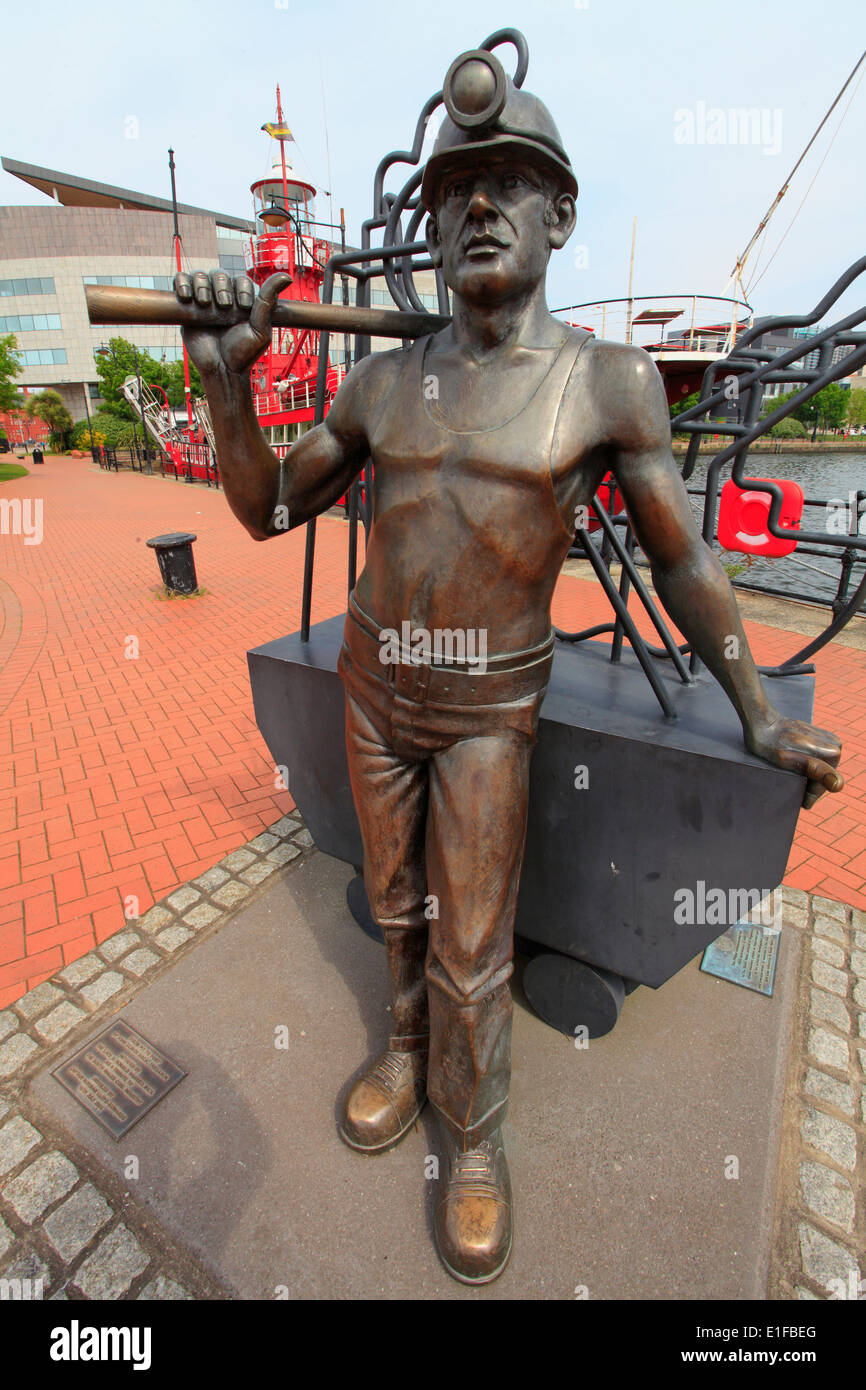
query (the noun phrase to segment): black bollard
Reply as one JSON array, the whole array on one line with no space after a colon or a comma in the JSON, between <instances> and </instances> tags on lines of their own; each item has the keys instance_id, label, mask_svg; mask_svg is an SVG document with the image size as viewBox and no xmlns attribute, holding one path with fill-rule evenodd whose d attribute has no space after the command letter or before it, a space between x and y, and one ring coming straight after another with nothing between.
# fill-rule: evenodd
<instances>
[{"instance_id":1,"label":"black bollard","mask_svg":"<svg viewBox=\"0 0 866 1390\"><path fill-rule=\"evenodd\" d=\"M160 571L165 587L175 592L187 594L195 592L198 586L192 544L198 538L193 533L170 533L147 540L146 545L156 551Z\"/></svg>"}]
</instances>

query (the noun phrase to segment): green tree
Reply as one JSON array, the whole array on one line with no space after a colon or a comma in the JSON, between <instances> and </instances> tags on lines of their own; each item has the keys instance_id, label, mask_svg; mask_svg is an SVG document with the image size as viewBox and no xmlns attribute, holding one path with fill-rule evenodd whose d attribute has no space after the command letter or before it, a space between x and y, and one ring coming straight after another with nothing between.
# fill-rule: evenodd
<instances>
[{"instance_id":1,"label":"green tree","mask_svg":"<svg viewBox=\"0 0 866 1390\"><path fill-rule=\"evenodd\" d=\"M787 404L797 393L796 389L781 396L769 397L765 398L762 406L760 419L762 419L774 412L783 405ZM794 418L799 418L798 412L794 412Z\"/></svg>"},{"instance_id":2,"label":"green tree","mask_svg":"<svg viewBox=\"0 0 866 1390\"><path fill-rule=\"evenodd\" d=\"M0 410L5 411L13 410L21 407L21 400L13 379L23 370L21 364L16 355L17 343L14 333L0 337Z\"/></svg>"},{"instance_id":3,"label":"green tree","mask_svg":"<svg viewBox=\"0 0 866 1390\"><path fill-rule=\"evenodd\" d=\"M107 346L108 352L96 354L96 370L101 382L100 390L104 403L102 409L127 421L139 418L122 394L124 380L140 371L142 384L157 385L166 390L168 378L168 369L166 365L157 361L146 350L135 347L124 338L111 338Z\"/></svg>"},{"instance_id":4,"label":"green tree","mask_svg":"<svg viewBox=\"0 0 866 1390\"><path fill-rule=\"evenodd\" d=\"M673 403L669 407L669 412L672 421L679 415L697 403L699 398L699 391L696 390L682 399Z\"/></svg>"},{"instance_id":5,"label":"green tree","mask_svg":"<svg viewBox=\"0 0 866 1390\"><path fill-rule=\"evenodd\" d=\"M812 397L800 405L791 413L794 418L809 429L817 430L819 425L823 428L840 428L845 422L847 413L849 392L837 383L831 383ZM795 390L782 396L769 399L762 410L762 418L776 410L797 395L799 391Z\"/></svg>"},{"instance_id":6,"label":"green tree","mask_svg":"<svg viewBox=\"0 0 866 1390\"><path fill-rule=\"evenodd\" d=\"M185 385L182 359L168 363L159 361L143 349L136 347L123 338L112 338L107 345L107 351L96 354L96 370L101 382L100 391L104 401L103 410L127 422L138 421L139 417L123 396L122 387L125 380L140 371L142 384L161 387L165 391L170 407L183 409L185 405ZM195 366L190 362L190 386L193 399L204 397L204 388Z\"/></svg>"},{"instance_id":7,"label":"green tree","mask_svg":"<svg viewBox=\"0 0 866 1390\"><path fill-rule=\"evenodd\" d=\"M814 399L818 417L819 424L825 428L836 429L841 428L846 422L849 400L849 391L837 382L830 384L821 390Z\"/></svg>"},{"instance_id":8,"label":"green tree","mask_svg":"<svg viewBox=\"0 0 866 1390\"><path fill-rule=\"evenodd\" d=\"M855 427L866 425L866 390L860 389L852 389L849 394L848 411L848 422L850 426Z\"/></svg>"},{"instance_id":9,"label":"green tree","mask_svg":"<svg viewBox=\"0 0 866 1390\"><path fill-rule=\"evenodd\" d=\"M24 407L28 415L41 419L48 425L51 432L50 443L53 448L64 450L69 448L74 425L71 415L58 392L49 389L35 395L28 396Z\"/></svg>"},{"instance_id":10,"label":"green tree","mask_svg":"<svg viewBox=\"0 0 866 1390\"><path fill-rule=\"evenodd\" d=\"M167 380L164 388L170 405L176 408L185 408L185 388L183 364L182 359L166 365L165 371ZM189 365L191 395L193 400L204 398L204 389L198 372L194 364L190 360Z\"/></svg>"}]
</instances>

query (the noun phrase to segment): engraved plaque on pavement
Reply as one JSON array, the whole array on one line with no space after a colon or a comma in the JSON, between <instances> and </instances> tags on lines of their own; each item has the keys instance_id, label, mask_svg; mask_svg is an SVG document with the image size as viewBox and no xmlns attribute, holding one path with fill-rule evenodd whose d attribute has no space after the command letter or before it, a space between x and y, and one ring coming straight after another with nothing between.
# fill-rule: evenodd
<instances>
[{"instance_id":1,"label":"engraved plaque on pavement","mask_svg":"<svg viewBox=\"0 0 866 1390\"><path fill-rule=\"evenodd\" d=\"M765 995L772 996L774 988L780 933L778 929L738 922L705 949L700 969L705 972Z\"/></svg>"},{"instance_id":2,"label":"engraved plaque on pavement","mask_svg":"<svg viewBox=\"0 0 866 1390\"><path fill-rule=\"evenodd\" d=\"M166 1095L187 1073L158 1048L124 1021L117 1021L51 1073L59 1082L115 1139L119 1139Z\"/></svg>"}]
</instances>

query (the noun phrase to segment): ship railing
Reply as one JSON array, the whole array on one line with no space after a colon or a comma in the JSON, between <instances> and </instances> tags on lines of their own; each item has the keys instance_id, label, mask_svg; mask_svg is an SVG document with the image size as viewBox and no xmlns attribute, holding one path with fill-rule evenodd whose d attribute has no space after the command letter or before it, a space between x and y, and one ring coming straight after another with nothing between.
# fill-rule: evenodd
<instances>
[{"instance_id":1,"label":"ship railing","mask_svg":"<svg viewBox=\"0 0 866 1390\"><path fill-rule=\"evenodd\" d=\"M650 352L670 352L691 353L714 352L724 354L753 321L753 311L748 302L731 297L696 294L671 293L589 301L553 310L555 314L576 327L587 328L599 337L638 345Z\"/></svg>"},{"instance_id":2,"label":"ship railing","mask_svg":"<svg viewBox=\"0 0 866 1390\"><path fill-rule=\"evenodd\" d=\"M255 393L255 409L258 417L303 409L313 409L315 405L316 386L313 377L291 385L287 390ZM328 373L326 383L325 400L328 404L349 370L344 362L333 366Z\"/></svg>"},{"instance_id":3,"label":"ship railing","mask_svg":"<svg viewBox=\"0 0 866 1390\"><path fill-rule=\"evenodd\" d=\"M706 469L702 533L708 545L716 536L721 473L729 464L733 482L742 490L768 492L772 500L766 527L767 534L780 539L796 539L796 553L809 554L807 547L828 548L837 555L842 569L831 621L822 633L768 674L785 675L808 669L804 663L839 632L860 611L866 599L866 571L858 577L852 595L847 592L855 567L866 558L866 534L860 527L859 490L846 533L834 534L825 523L824 530L783 529L780 521L784 495L779 483L745 476L750 446L833 382L851 375L866 362L866 307L859 307L823 328L819 326L846 291L866 270L866 255L853 263L809 314L761 318L740 336L728 356L710 364L703 375L699 401L672 420L673 431L691 435L682 469L683 480L688 482L694 472L703 438L728 435L732 442L714 453ZM762 415L764 387L779 384L794 388L788 398ZM769 336L790 329L798 330L791 348L779 353ZM731 399L738 401L738 420L722 421L711 417ZM828 500L811 499L810 506L829 507ZM699 669L698 658L691 652L691 671Z\"/></svg>"},{"instance_id":4,"label":"ship railing","mask_svg":"<svg viewBox=\"0 0 866 1390\"><path fill-rule=\"evenodd\" d=\"M163 464L163 472L171 472L175 479L191 483L198 481L205 482L207 486L219 487L219 474L216 456L207 442L182 440L168 444L167 456Z\"/></svg>"}]
</instances>

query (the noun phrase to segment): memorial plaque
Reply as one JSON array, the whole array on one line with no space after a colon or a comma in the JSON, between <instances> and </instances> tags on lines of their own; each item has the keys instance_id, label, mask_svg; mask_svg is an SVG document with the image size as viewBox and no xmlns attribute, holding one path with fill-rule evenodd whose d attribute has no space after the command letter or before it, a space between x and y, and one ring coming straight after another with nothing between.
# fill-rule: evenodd
<instances>
[{"instance_id":1,"label":"memorial plaque","mask_svg":"<svg viewBox=\"0 0 866 1390\"><path fill-rule=\"evenodd\" d=\"M700 967L703 971L768 996L773 995L780 935L779 929L737 922L705 950Z\"/></svg>"},{"instance_id":2,"label":"memorial plaque","mask_svg":"<svg viewBox=\"0 0 866 1390\"><path fill-rule=\"evenodd\" d=\"M125 1022L118 1020L52 1073L63 1087L116 1139L120 1138L166 1095L187 1073L158 1048Z\"/></svg>"}]
</instances>

